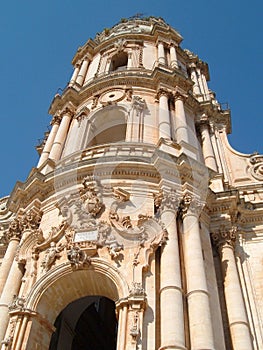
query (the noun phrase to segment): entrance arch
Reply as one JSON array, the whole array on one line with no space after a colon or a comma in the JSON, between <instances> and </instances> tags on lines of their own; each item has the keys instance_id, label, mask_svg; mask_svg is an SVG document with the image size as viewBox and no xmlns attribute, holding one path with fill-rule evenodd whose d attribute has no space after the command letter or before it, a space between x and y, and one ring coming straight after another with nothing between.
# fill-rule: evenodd
<instances>
[{"instance_id":1,"label":"entrance arch","mask_svg":"<svg viewBox=\"0 0 263 350\"><path fill-rule=\"evenodd\" d=\"M50 341L49 350L57 350L61 349L66 350L116 350L117 334L117 322L115 310L115 302L103 296L88 296L75 301L71 303L60 313L55 322L56 329L53 333Z\"/></svg>"},{"instance_id":2,"label":"entrance arch","mask_svg":"<svg viewBox=\"0 0 263 350\"><path fill-rule=\"evenodd\" d=\"M71 264L63 264L51 270L36 283L28 298L26 308L32 310L32 316L25 333L24 344L27 344L27 349L35 349L48 350L50 345L51 338L56 329L54 325L58 317L69 304L76 302L90 302L94 299L84 299L94 297L97 303L99 298L110 301L115 306L115 302L128 295L128 287L127 283L118 270L107 262L97 258L93 258L92 265L86 269L72 270ZM81 311L80 315L76 315L76 320L81 320ZM85 306L81 310L85 312Z\"/></svg>"}]
</instances>

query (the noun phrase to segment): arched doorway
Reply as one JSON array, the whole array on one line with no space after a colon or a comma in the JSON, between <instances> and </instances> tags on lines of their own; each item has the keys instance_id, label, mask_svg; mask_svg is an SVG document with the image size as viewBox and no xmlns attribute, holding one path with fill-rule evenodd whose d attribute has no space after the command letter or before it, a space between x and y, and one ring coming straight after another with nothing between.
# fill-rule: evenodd
<instances>
[{"instance_id":1,"label":"arched doorway","mask_svg":"<svg viewBox=\"0 0 263 350\"><path fill-rule=\"evenodd\" d=\"M63 309L56 319L54 325L56 329L52 335L49 347L49 350L116 350L117 334L117 322L115 310L115 302L103 296L89 296L76 300Z\"/></svg>"}]
</instances>

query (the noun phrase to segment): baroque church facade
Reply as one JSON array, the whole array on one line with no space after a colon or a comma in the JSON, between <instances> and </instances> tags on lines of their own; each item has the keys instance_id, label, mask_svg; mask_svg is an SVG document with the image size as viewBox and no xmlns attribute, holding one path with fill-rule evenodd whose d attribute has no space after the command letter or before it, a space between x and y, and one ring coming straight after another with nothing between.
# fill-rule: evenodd
<instances>
[{"instance_id":1,"label":"baroque church facade","mask_svg":"<svg viewBox=\"0 0 263 350\"><path fill-rule=\"evenodd\" d=\"M263 350L262 326L263 293L263 156L256 154L241 154L229 146L227 135L231 132L230 109L224 109L208 86L209 76L208 65L195 54L181 47L182 36L159 17L124 19L111 28L105 29L78 49L72 61L74 71L70 81L61 94L56 94L50 106L51 128L37 148L40 156L37 166L32 169L24 183L17 182L10 196L0 199L0 331L1 349L56 350L165 350Z\"/></svg>"}]
</instances>

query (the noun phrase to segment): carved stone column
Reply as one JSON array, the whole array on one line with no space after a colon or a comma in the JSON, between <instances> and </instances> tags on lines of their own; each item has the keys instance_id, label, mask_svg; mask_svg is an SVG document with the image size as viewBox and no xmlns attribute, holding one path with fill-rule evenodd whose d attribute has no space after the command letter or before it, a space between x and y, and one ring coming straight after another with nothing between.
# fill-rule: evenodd
<instances>
[{"instance_id":1,"label":"carved stone column","mask_svg":"<svg viewBox=\"0 0 263 350\"><path fill-rule=\"evenodd\" d=\"M69 81L69 86L73 86L75 83L80 70L80 66L78 63L75 67L74 71L71 78L70 83Z\"/></svg>"},{"instance_id":2,"label":"carved stone column","mask_svg":"<svg viewBox=\"0 0 263 350\"><path fill-rule=\"evenodd\" d=\"M179 93L176 93L174 97L175 97L175 128L176 142L179 143L182 141L186 143L188 143L189 142L188 129L185 112L184 107L184 100L186 96Z\"/></svg>"},{"instance_id":3,"label":"carved stone column","mask_svg":"<svg viewBox=\"0 0 263 350\"><path fill-rule=\"evenodd\" d=\"M202 206L200 202L192 196L187 194L184 198L182 207L183 229L183 249L185 269L188 307L189 327L190 335L191 349L201 350L202 349L210 350L215 349L214 345L212 325L211 315L209 301L209 295L207 286L200 233L199 228L199 216L202 209Z\"/></svg>"},{"instance_id":4,"label":"carved stone column","mask_svg":"<svg viewBox=\"0 0 263 350\"><path fill-rule=\"evenodd\" d=\"M9 309L20 304L23 299L22 295L18 298L19 292L22 294L21 289L22 279L24 275L24 265L17 259L19 258L14 256L17 252L17 248L16 251L12 251L13 258L11 267L3 289L2 294L0 300L0 342L2 341L5 335L8 324L10 319L9 314ZM15 241L16 248L22 237L26 230L32 231L31 233L39 228L42 213L36 209L31 209L25 213L21 219L16 219L11 223L9 227L8 234L10 238L10 242ZM11 247L14 249L14 246Z\"/></svg>"},{"instance_id":5,"label":"carved stone column","mask_svg":"<svg viewBox=\"0 0 263 350\"><path fill-rule=\"evenodd\" d=\"M161 333L160 335L161 341L159 350L166 349L185 349L184 315L181 278L181 271L179 251L177 228L176 219L179 202L179 197L175 192L171 192L163 198L160 209L161 211L161 220L168 234L168 239L162 248L160 270L160 300L161 322Z\"/></svg>"},{"instance_id":6,"label":"carved stone column","mask_svg":"<svg viewBox=\"0 0 263 350\"><path fill-rule=\"evenodd\" d=\"M236 232L236 227L232 227L230 230L222 229L217 232L212 234L212 240L218 249L221 259L222 272L224 277L224 291L228 317L233 350L252 350L253 348L246 310L239 278L234 250L237 235Z\"/></svg>"},{"instance_id":7,"label":"carved stone column","mask_svg":"<svg viewBox=\"0 0 263 350\"><path fill-rule=\"evenodd\" d=\"M158 90L159 102L159 137L166 138L170 139L171 137L170 115L169 109L168 98L168 93L169 92L163 89Z\"/></svg>"},{"instance_id":8,"label":"carved stone column","mask_svg":"<svg viewBox=\"0 0 263 350\"><path fill-rule=\"evenodd\" d=\"M170 48L170 64L172 68L178 68L178 63L176 49L174 45L171 45Z\"/></svg>"},{"instance_id":9,"label":"carved stone column","mask_svg":"<svg viewBox=\"0 0 263 350\"><path fill-rule=\"evenodd\" d=\"M23 266L16 260L14 260L11 267L10 272L6 281L5 286L2 293L0 301L0 342L4 340L5 334L9 321L9 306L12 302L15 296L17 296L20 288L23 275Z\"/></svg>"},{"instance_id":10,"label":"carved stone column","mask_svg":"<svg viewBox=\"0 0 263 350\"><path fill-rule=\"evenodd\" d=\"M77 77L76 82L77 84L82 85L84 80L86 76L89 63L89 62L88 58L85 58L82 63Z\"/></svg>"},{"instance_id":11,"label":"carved stone column","mask_svg":"<svg viewBox=\"0 0 263 350\"><path fill-rule=\"evenodd\" d=\"M202 147L204 159L206 166L214 170L215 171L217 171L217 167L216 163L215 156L211 140L209 128L208 120L207 116L205 116L201 118L199 125L202 141Z\"/></svg>"},{"instance_id":12,"label":"carved stone column","mask_svg":"<svg viewBox=\"0 0 263 350\"><path fill-rule=\"evenodd\" d=\"M50 153L50 158L56 161L59 160L61 155L66 138L69 127L72 117L73 113L73 109L68 107L66 107L62 112L62 119L58 130L55 137Z\"/></svg>"},{"instance_id":13,"label":"carved stone column","mask_svg":"<svg viewBox=\"0 0 263 350\"><path fill-rule=\"evenodd\" d=\"M54 116L54 117L51 123L52 124L52 128L49 134L43 150L38 163L37 167L39 167L48 159L53 143L59 128L59 126L61 119L59 116Z\"/></svg>"},{"instance_id":14,"label":"carved stone column","mask_svg":"<svg viewBox=\"0 0 263 350\"><path fill-rule=\"evenodd\" d=\"M165 64L166 64L165 53L164 48L164 44L162 42L158 42L158 63Z\"/></svg>"},{"instance_id":15,"label":"carved stone column","mask_svg":"<svg viewBox=\"0 0 263 350\"><path fill-rule=\"evenodd\" d=\"M21 229L19 221L15 219L10 223L9 228L7 234L7 238L9 239L9 243L4 257L0 268L0 296L4 287L11 267L17 250L18 245L20 241L21 233Z\"/></svg>"},{"instance_id":16,"label":"carved stone column","mask_svg":"<svg viewBox=\"0 0 263 350\"><path fill-rule=\"evenodd\" d=\"M201 96L201 92L198 80L198 78L196 70L196 66L197 65L193 64L191 66L191 78L194 83L193 88L193 92L194 94L199 96L200 94Z\"/></svg>"}]
</instances>

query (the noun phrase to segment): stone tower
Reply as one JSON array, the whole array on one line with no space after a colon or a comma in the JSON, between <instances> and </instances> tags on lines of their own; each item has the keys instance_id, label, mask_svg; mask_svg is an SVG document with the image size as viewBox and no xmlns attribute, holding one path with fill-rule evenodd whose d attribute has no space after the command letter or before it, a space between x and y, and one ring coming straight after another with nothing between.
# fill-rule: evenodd
<instances>
[{"instance_id":1,"label":"stone tower","mask_svg":"<svg viewBox=\"0 0 263 350\"><path fill-rule=\"evenodd\" d=\"M222 107L208 86L209 76L208 65L195 54L181 47L182 36L159 17L124 19L110 29L106 29L77 50L72 62L74 70L71 80L61 94L56 94L49 109L52 119L50 132L46 133L42 144L37 147L40 157L37 167L32 169L25 183L17 183L11 195L0 201L0 252L1 256L0 279L0 329L1 349L82 350L191 350L263 350L262 336L263 276L263 156L241 154L230 147L226 136L231 130L229 110Z\"/></svg>"}]
</instances>

